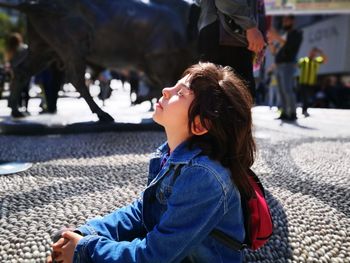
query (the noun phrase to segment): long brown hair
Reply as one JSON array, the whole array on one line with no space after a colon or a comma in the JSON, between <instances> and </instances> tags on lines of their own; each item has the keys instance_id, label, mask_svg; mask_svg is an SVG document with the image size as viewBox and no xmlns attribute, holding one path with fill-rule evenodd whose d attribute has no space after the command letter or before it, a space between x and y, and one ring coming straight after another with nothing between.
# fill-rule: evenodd
<instances>
[{"instance_id":1,"label":"long brown hair","mask_svg":"<svg viewBox=\"0 0 350 263\"><path fill-rule=\"evenodd\" d=\"M238 78L229 67L225 67L217 66L211 63L201 63L192 66L185 71L183 75L189 75L190 88L194 93L195 97L189 109L189 130L192 125L196 116L199 116L202 124L209 132L199 136L194 136L189 139L190 146L197 145L202 148L204 153L208 155L211 159L217 160L224 166L229 168L231 172L231 178L242 194L248 197L252 196L252 189L248 179L248 171L254 162L256 147L252 134L252 120L251 109L253 104L253 100L248 89L245 85L243 81Z\"/></svg>"}]
</instances>

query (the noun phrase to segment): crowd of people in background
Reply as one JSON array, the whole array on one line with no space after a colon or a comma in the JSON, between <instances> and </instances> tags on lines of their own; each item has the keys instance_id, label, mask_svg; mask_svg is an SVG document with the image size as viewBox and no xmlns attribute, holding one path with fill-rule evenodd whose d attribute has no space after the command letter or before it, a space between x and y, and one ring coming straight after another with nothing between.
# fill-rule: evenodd
<instances>
[{"instance_id":1,"label":"crowd of people in background","mask_svg":"<svg viewBox=\"0 0 350 263\"><path fill-rule=\"evenodd\" d=\"M264 84L268 87L269 98L268 103L269 107L276 106L282 111L279 119L292 121L297 118L296 111L297 102L300 102L302 109L302 114L306 117L310 116L307 110L310 106L315 107L321 107L330 106L330 96L325 92L327 85L318 85L319 82L318 73L320 65L327 62L327 57L322 50L315 47L310 50L309 55L298 59L297 56L302 40L302 32L298 30L294 29L294 16L287 16L283 18L282 25L285 35L280 35L273 29L269 32L270 40L270 48L271 52L275 57L275 63L269 69L267 73L267 78ZM260 94L265 92L264 85L260 85ZM340 106L337 102L332 105L336 107ZM298 70L297 74L294 73Z\"/></svg>"},{"instance_id":2,"label":"crowd of people in background","mask_svg":"<svg viewBox=\"0 0 350 263\"><path fill-rule=\"evenodd\" d=\"M33 84L39 87L41 91L38 95L42 100L40 104L41 109L41 113L56 113L57 109L57 101L59 96L59 92L63 89L64 84L66 84L64 71L57 62L53 62L50 66L34 76L25 86L22 91L17 103L24 113L28 113L28 104L30 97L29 92ZM110 98L112 93L111 80L116 79L121 81L121 85L124 90L124 85L127 81L130 85L130 90L131 104L134 105L149 99L144 89L144 74L136 70L123 70L119 71L115 70L105 69L92 76L86 78L87 86L98 83L100 90L97 96L102 102L104 107L105 101ZM0 99L7 99L2 96L6 91L11 92L10 87L5 90L5 83L10 83L14 77L13 68L23 60L27 53L28 49L28 45L24 43L22 35L16 32L7 35L5 42L4 65L0 65Z\"/></svg>"},{"instance_id":3,"label":"crowd of people in background","mask_svg":"<svg viewBox=\"0 0 350 263\"><path fill-rule=\"evenodd\" d=\"M350 90L342 80L340 75L331 75L319 76L319 69L321 65L327 63L328 57L321 49L314 47L310 50L308 55L304 57L297 57L303 37L302 31L294 28L295 18L292 14L282 18L282 30L278 31L272 27L268 33L269 46L270 52L274 58L274 63L267 68L266 72L262 77L258 79L256 105L268 105L270 108L277 107L280 114L278 118L284 121L293 121L297 119L296 109L299 104L302 109L302 114L305 118L309 116L308 108L312 107L327 108L350 108Z\"/></svg>"},{"instance_id":4,"label":"crowd of people in background","mask_svg":"<svg viewBox=\"0 0 350 263\"><path fill-rule=\"evenodd\" d=\"M348 109L349 107L350 86L343 82L341 76L337 75L329 75L325 76L318 76L316 84L309 90L300 90L304 87L298 83L299 77L295 77L293 88L297 103L302 109L302 114L307 117L309 114L307 110L309 108L331 108ZM275 65L272 65L267 72L264 81L259 81L257 89L257 105L264 105L269 106L272 110L274 107L281 108L280 96L279 96L277 79L273 69ZM307 104L302 104L305 99ZM303 112L303 106L305 110Z\"/></svg>"}]
</instances>

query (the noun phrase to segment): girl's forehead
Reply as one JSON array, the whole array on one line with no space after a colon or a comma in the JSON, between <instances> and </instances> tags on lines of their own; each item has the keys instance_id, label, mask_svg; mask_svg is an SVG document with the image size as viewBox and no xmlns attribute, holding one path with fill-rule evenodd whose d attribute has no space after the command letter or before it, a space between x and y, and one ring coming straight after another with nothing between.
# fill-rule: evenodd
<instances>
[{"instance_id":1,"label":"girl's forehead","mask_svg":"<svg viewBox=\"0 0 350 263\"><path fill-rule=\"evenodd\" d=\"M178 85L180 84L182 86L187 87L185 88L190 89L190 84L189 79L190 81L190 76L189 74L185 76L178 81L177 84Z\"/></svg>"}]
</instances>

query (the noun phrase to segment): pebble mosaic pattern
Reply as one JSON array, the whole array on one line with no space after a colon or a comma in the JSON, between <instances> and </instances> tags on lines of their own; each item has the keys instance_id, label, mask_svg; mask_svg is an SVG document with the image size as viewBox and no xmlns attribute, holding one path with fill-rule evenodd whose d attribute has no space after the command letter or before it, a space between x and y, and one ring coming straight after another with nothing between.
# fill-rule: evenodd
<instances>
[{"instance_id":1,"label":"pebble mosaic pattern","mask_svg":"<svg viewBox=\"0 0 350 263\"><path fill-rule=\"evenodd\" d=\"M108 133L56 136L40 136L24 137L0 136L0 159L12 161L19 160L35 163L32 168L24 172L0 177L0 262L45 262L45 258L50 252L50 236L57 230L66 225L76 226L84 223L87 219L108 213L128 203L139 195L146 183L149 156L166 137L160 132ZM245 251L245 262L350 262L350 138L332 139L314 137L288 136L288 134L272 130L259 130L257 141L259 152L254 168L266 187L275 227L274 234L266 246L255 252Z\"/></svg>"}]
</instances>

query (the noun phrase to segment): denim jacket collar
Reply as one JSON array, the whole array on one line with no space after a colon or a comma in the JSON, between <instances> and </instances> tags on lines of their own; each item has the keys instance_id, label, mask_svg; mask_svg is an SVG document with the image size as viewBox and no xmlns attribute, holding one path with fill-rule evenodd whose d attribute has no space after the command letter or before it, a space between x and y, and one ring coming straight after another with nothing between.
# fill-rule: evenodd
<instances>
[{"instance_id":1,"label":"denim jacket collar","mask_svg":"<svg viewBox=\"0 0 350 263\"><path fill-rule=\"evenodd\" d=\"M189 145L188 141L184 141L176 147L174 151L171 154L168 160L169 163L172 164L176 165L181 164L188 164L192 158L193 159L196 156L200 154L202 150L198 147L195 146L190 149L189 150ZM157 155L162 156L168 152L169 152L169 147L167 142L166 142L160 146L157 150Z\"/></svg>"}]
</instances>

